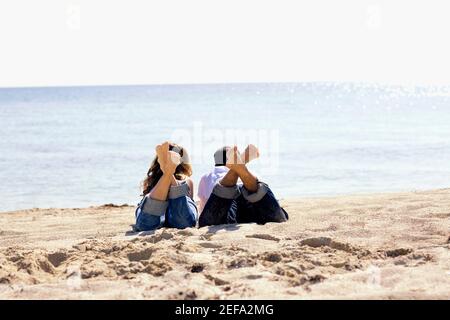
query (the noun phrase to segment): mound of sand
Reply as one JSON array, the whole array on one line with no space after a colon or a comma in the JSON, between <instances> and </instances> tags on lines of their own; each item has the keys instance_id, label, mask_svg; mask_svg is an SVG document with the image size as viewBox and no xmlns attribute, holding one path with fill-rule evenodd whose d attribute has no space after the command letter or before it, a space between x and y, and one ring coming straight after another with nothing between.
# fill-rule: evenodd
<instances>
[{"instance_id":1,"label":"mound of sand","mask_svg":"<svg viewBox=\"0 0 450 320\"><path fill-rule=\"evenodd\" d=\"M0 298L85 298L131 299L138 298L163 299L217 299L382 298L450 298L450 189L425 192L312 199L293 199L282 202L292 218L288 223L260 225L253 224L220 226L198 229L161 229L153 232L133 233L130 226L134 217L134 207L109 205L80 209L35 209L0 214Z\"/></svg>"}]
</instances>

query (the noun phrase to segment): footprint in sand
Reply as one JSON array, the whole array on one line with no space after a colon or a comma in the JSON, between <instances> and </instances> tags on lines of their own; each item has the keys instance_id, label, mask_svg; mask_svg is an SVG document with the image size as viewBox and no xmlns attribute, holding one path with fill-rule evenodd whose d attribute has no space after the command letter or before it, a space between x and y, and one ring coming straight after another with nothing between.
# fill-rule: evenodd
<instances>
[{"instance_id":1,"label":"footprint in sand","mask_svg":"<svg viewBox=\"0 0 450 320\"><path fill-rule=\"evenodd\" d=\"M184 236L194 236L194 233L188 229L182 229L184 230L180 230L176 233L179 235Z\"/></svg>"},{"instance_id":2,"label":"footprint in sand","mask_svg":"<svg viewBox=\"0 0 450 320\"><path fill-rule=\"evenodd\" d=\"M201 235L198 237L202 240L205 240L210 241L214 234L212 233L206 233Z\"/></svg>"},{"instance_id":3,"label":"footprint in sand","mask_svg":"<svg viewBox=\"0 0 450 320\"><path fill-rule=\"evenodd\" d=\"M271 262L276 262L274 263L281 262L283 258L281 254L277 252L265 252L267 253L260 254L258 257L263 260Z\"/></svg>"},{"instance_id":4,"label":"footprint in sand","mask_svg":"<svg viewBox=\"0 0 450 320\"><path fill-rule=\"evenodd\" d=\"M199 273L203 272L204 268L204 265L202 264L197 264L199 263L192 265L190 270L192 274L193 273Z\"/></svg>"},{"instance_id":5,"label":"footprint in sand","mask_svg":"<svg viewBox=\"0 0 450 320\"><path fill-rule=\"evenodd\" d=\"M260 279L264 276L260 275L255 275L251 274L253 275L248 275L244 278L251 280L255 280Z\"/></svg>"},{"instance_id":6,"label":"footprint in sand","mask_svg":"<svg viewBox=\"0 0 450 320\"><path fill-rule=\"evenodd\" d=\"M213 285L219 286L228 285L230 282L227 281L211 275L205 273L204 275L206 279L207 279L213 282L215 284Z\"/></svg>"},{"instance_id":7,"label":"footprint in sand","mask_svg":"<svg viewBox=\"0 0 450 320\"><path fill-rule=\"evenodd\" d=\"M216 249L217 248L222 248L222 245L211 242L203 242L199 243L199 247L200 246L204 248Z\"/></svg>"},{"instance_id":8,"label":"footprint in sand","mask_svg":"<svg viewBox=\"0 0 450 320\"><path fill-rule=\"evenodd\" d=\"M137 241L143 241L152 243L156 243L161 241L164 240L169 240L173 238L174 238L174 232L172 231L163 230L161 233L149 236L147 236L144 238L138 238L134 239L135 243Z\"/></svg>"},{"instance_id":9,"label":"footprint in sand","mask_svg":"<svg viewBox=\"0 0 450 320\"><path fill-rule=\"evenodd\" d=\"M323 247L329 247L333 249L344 251L350 253L355 253L361 250L348 244L349 243L345 243L334 241L333 239L326 237L317 237L315 238L311 238L305 239L300 242L300 246L301 245L309 246L314 248Z\"/></svg>"},{"instance_id":10,"label":"footprint in sand","mask_svg":"<svg viewBox=\"0 0 450 320\"><path fill-rule=\"evenodd\" d=\"M412 253L413 250L409 248L400 248L396 249L386 250L385 253L387 257L395 258L396 257L406 255L410 253Z\"/></svg>"},{"instance_id":11,"label":"footprint in sand","mask_svg":"<svg viewBox=\"0 0 450 320\"><path fill-rule=\"evenodd\" d=\"M250 257L239 257L234 259L227 264L227 268L230 269L236 269L243 268L254 267L257 263L257 259Z\"/></svg>"},{"instance_id":12,"label":"footprint in sand","mask_svg":"<svg viewBox=\"0 0 450 320\"><path fill-rule=\"evenodd\" d=\"M155 250L152 248L147 248L145 249L140 251L132 252L128 253L127 256L128 260L131 261L135 261L148 260L151 256Z\"/></svg>"},{"instance_id":13,"label":"footprint in sand","mask_svg":"<svg viewBox=\"0 0 450 320\"><path fill-rule=\"evenodd\" d=\"M253 238L267 240L279 242L280 240L280 239L269 234L252 234L250 235L246 235L247 238Z\"/></svg>"},{"instance_id":14,"label":"footprint in sand","mask_svg":"<svg viewBox=\"0 0 450 320\"><path fill-rule=\"evenodd\" d=\"M20 232L12 230L0 230L0 236L15 236L25 234L24 232Z\"/></svg>"},{"instance_id":15,"label":"footprint in sand","mask_svg":"<svg viewBox=\"0 0 450 320\"><path fill-rule=\"evenodd\" d=\"M63 251L58 251L60 252L54 252L47 255L47 258L50 262L55 268L59 267L62 263L66 261L69 257L68 253Z\"/></svg>"}]
</instances>

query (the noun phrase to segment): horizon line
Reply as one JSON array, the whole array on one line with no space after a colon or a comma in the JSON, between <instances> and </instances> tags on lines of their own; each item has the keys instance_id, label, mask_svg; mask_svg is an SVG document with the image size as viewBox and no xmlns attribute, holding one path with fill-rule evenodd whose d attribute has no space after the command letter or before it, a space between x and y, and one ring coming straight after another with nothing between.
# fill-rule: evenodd
<instances>
[{"instance_id":1,"label":"horizon line","mask_svg":"<svg viewBox=\"0 0 450 320\"><path fill-rule=\"evenodd\" d=\"M359 85L380 86L405 87L450 87L450 83L446 84L428 83L404 83L372 81L343 81L321 80L311 80L309 81L242 81L220 82L176 83L178 82L170 83L146 83L124 84L94 84L56 85L39 85L35 86L31 85L21 86L0 86L0 90L5 89L61 89L80 88L123 87L154 87L177 86L196 86L219 85L240 85L245 84L249 85L268 84L337 84L346 84Z\"/></svg>"}]
</instances>

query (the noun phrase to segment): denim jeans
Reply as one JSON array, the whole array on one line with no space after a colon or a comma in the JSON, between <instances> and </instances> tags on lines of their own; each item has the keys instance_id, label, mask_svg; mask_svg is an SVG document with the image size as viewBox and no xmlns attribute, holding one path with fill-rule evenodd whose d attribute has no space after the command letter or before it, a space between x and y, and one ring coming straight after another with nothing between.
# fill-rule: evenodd
<instances>
[{"instance_id":1,"label":"denim jeans","mask_svg":"<svg viewBox=\"0 0 450 320\"><path fill-rule=\"evenodd\" d=\"M225 187L217 183L214 188L212 193L206 204L204 209L199 218L199 227L212 225L242 223L253 223L264 224L268 222L284 222L288 220L288 214L279 204L274 195L266 183L258 182L258 191L251 193L244 187L240 185L232 187Z\"/></svg>"},{"instance_id":2,"label":"denim jeans","mask_svg":"<svg viewBox=\"0 0 450 320\"><path fill-rule=\"evenodd\" d=\"M139 203L135 213L136 219L135 229L138 231L148 231L157 229L162 227L166 227L182 229L195 226L198 216L197 208L195 203L189 196L189 186L185 182L178 186L172 186L170 189L167 201L163 201L152 199L147 195Z\"/></svg>"}]
</instances>

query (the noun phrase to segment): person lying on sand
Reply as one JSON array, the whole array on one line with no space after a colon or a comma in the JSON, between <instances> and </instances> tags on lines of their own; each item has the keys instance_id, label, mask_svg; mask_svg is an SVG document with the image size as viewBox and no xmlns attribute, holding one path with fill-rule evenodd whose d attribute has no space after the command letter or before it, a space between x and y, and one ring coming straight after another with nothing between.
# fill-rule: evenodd
<instances>
[{"instance_id":1,"label":"person lying on sand","mask_svg":"<svg viewBox=\"0 0 450 320\"><path fill-rule=\"evenodd\" d=\"M199 212L202 212L215 186L225 175L229 170L226 166L226 156L231 147L227 146L218 149L214 154L214 159L215 165L214 169L210 172L202 176L199 183L198 191L197 195L199 199ZM244 152L244 161L246 164L255 159L259 158L259 151L255 145L249 144Z\"/></svg>"},{"instance_id":2,"label":"person lying on sand","mask_svg":"<svg viewBox=\"0 0 450 320\"><path fill-rule=\"evenodd\" d=\"M165 142L156 147L156 156L151 165L148 171L147 176L143 183L143 197L136 210L136 216L135 231L145 231L154 230L161 227L169 227L182 229L195 226L197 221L198 215L197 207L193 199L194 189L192 180L189 178L192 174L192 169L187 151L182 147L173 143Z\"/></svg>"},{"instance_id":3,"label":"person lying on sand","mask_svg":"<svg viewBox=\"0 0 450 320\"><path fill-rule=\"evenodd\" d=\"M191 179L192 169L187 151L182 147L173 143L166 142L156 147L156 156L151 165L143 184L143 197L136 210L136 216L135 231L142 231L154 230L161 227L169 227L182 229L195 226L198 218L198 210L193 199L194 187ZM288 220L288 214L279 204L267 184L258 181L256 177L247 169L246 164L252 160L259 157L259 150L251 144L242 157L236 146L222 148L222 161L216 161L216 164L225 164L227 171L220 180L216 182L206 200L203 211L199 219L199 227L211 225L234 223L246 223L255 222L261 224L269 222L283 222ZM239 177L244 184L237 184Z\"/></svg>"},{"instance_id":4,"label":"person lying on sand","mask_svg":"<svg viewBox=\"0 0 450 320\"><path fill-rule=\"evenodd\" d=\"M284 222L288 220L288 214L279 204L268 185L258 180L248 169L246 165L250 161L259 157L259 151L254 145L249 145L242 156L237 147L224 147L225 155L223 158L225 165L229 170L226 173L215 185L199 217L199 227L212 225L242 223L250 223L255 222L259 224L264 224L268 222ZM242 184L238 184L238 179L242 180Z\"/></svg>"}]
</instances>

